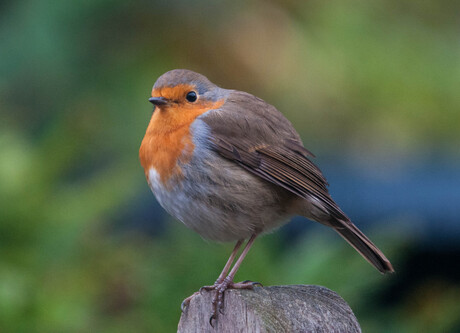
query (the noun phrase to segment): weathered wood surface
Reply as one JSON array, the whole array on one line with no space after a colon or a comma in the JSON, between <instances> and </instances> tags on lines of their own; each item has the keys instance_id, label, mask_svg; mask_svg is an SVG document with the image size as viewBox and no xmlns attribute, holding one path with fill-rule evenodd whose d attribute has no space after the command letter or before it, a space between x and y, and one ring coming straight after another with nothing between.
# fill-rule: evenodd
<instances>
[{"instance_id":1,"label":"weathered wood surface","mask_svg":"<svg viewBox=\"0 0 460 333\"><path fill-rule=\"evenodd\" d=\"M190 304L182 315L178 327L178 332L184 333L207 332L312 332L361 332L359 324L350 307L338 294L324 287L311 285L289 285L286 286L257 287L253 290L226 290L225 299L224 315L220 314L213 328L209 323L212 297L214 293L205 291L193 298Z\"/></svg>"}]
</instances>

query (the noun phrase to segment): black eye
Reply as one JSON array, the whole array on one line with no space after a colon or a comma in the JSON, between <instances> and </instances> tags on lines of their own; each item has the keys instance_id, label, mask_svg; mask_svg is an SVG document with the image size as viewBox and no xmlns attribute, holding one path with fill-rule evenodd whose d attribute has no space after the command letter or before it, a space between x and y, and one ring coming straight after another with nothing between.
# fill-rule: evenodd
<instances>
[{"instance_id":1,"label":"black eye","mask_svg":"<svg viewBox=\"0 0 460 333\"><path fill-rule=\"evenodd\" d=\"M197 100L197 96L196 92L192 91L191 91L187 93L186 97L187 101L191 102L195 102Z\"/></svg>"}]
</instances>

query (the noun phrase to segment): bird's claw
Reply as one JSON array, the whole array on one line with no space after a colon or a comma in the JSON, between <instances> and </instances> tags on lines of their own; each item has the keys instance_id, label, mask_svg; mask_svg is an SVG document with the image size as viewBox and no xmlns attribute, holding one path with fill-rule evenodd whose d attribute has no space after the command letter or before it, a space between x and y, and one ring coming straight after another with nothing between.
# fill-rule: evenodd
<instances>
[{"instance_id":1,"label":"bird's claw","mask_svg":"<svg viewBox=\"0 0 460 333\"><path fill-rule=\"evenodd\" d=\"M204 286L200 288L198 292L201 294L203 290L206 291L210 291L216 289L216 284L209 286Z\"/></svg>"},{"instance_id":2,"label":"bird's claw","mask_svg":"<svg viewBox=\"0 0 460 333\"><path fill-rule=\"evenodd\" d=\"M251 286L255 286L257 285L261 287L263 287L263 285L259 282L248 280L246 280L239 283L244 284L252 283L251 284L253 285Z\"/></svg>"},{"instance_id":3,"label":"bird's claw","mask_svg":"<svg viewBox=\"0 0 460 333\"><path fill-rule=\"evenodd\" d=\"M185 299L181 304L181 312L184 313L185 311L185 309L188 304L186 304Z\"/></svg>"},{"instance_id":4,"label":"bird's claw","mask_svg":"<svg viewBox=\"0 0 460 333\"><path fill-rule=\"evenodd\" d=\"M214 314L212 314L209 320L209 324L214 328L213 321L214 319L214 321L217 320L216 315Z\"/></svg>"},{"instance_id":5,"label":"bird's claw","mask_svg":"<svg viewBox=\"0 0 460 333\"><path fill-rule=\"evenodd\" d=\"M196 292L194 293L190 296L183 300L183 302L181 304L181 310L184 314L186 308L190 303L191 299L196 296L200 292Z\"/></svg>"},{"instance_id":6,"label":"bird's claw","mask_svg":"<svg viewBox=\"0 0 460 333\"><path fill-rule=\"evenodd\" d=\"M211 304L212 308L211 315L209 321L210 325L214 328L214 326L217 321L219 313L224 315L224 309L225 291L228 289L253 289L257 285L262 286L261 283L248 280L242 282L234 283L229 279L225 279L222 281L216 281L214 285L201 287L197 292L188 297L182 302L181 307L182 312L184 312L186 308L190 303L191 299L198 294L200 294L204 291L216 291Z\"/></svg>"}]
</instances>

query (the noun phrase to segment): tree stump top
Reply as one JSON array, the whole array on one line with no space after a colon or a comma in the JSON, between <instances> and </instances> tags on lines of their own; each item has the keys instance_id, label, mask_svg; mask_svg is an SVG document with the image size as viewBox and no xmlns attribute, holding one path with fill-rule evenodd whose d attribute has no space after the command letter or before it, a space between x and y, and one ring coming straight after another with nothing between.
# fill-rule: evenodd
<instances>
[{"instance_id":1,"label":"tree stump top","mask_svg":"<svg viewBox=\"0 0 460 333\"><path fill-rule=\"evenodd\" d=\"M218 320L214 324L214 329L209 323L213 292L204 292L194 297L181 317L177 331L182 333L209 332L361 332L360 326L350 307L338 294L324 287L311 285L289 285L287 286L255 287L254 290L229 290L225 291L224 314L219 314Z\"/></svg>"}]
</instances>

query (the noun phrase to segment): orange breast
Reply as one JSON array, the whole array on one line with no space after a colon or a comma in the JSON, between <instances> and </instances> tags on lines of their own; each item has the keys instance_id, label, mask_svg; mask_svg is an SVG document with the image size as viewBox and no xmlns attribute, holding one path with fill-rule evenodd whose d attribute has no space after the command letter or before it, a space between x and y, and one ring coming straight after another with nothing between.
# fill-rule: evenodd
<instances>
[{"instance_id":1,"label":"orange breast","mask_svg":"<svg viewBox=\"0 0 460 333\"><path fill-rule=\"evenodd\" d=\"M183 175L178 162L186 163L191 159L194 150L194 146L190 131L190 126L197 117L207 111L212 109L216 109L223 105L224 101L220 100L216 102L201 101L195 104L174 104L174 106L160 109L156 109L152 116L140 148L139 156L147 178L150 169L154 168L159 175L160 179L164 186L168 186L172 184L174 180L179 180Z\"/></svg>"}]
</instances>

